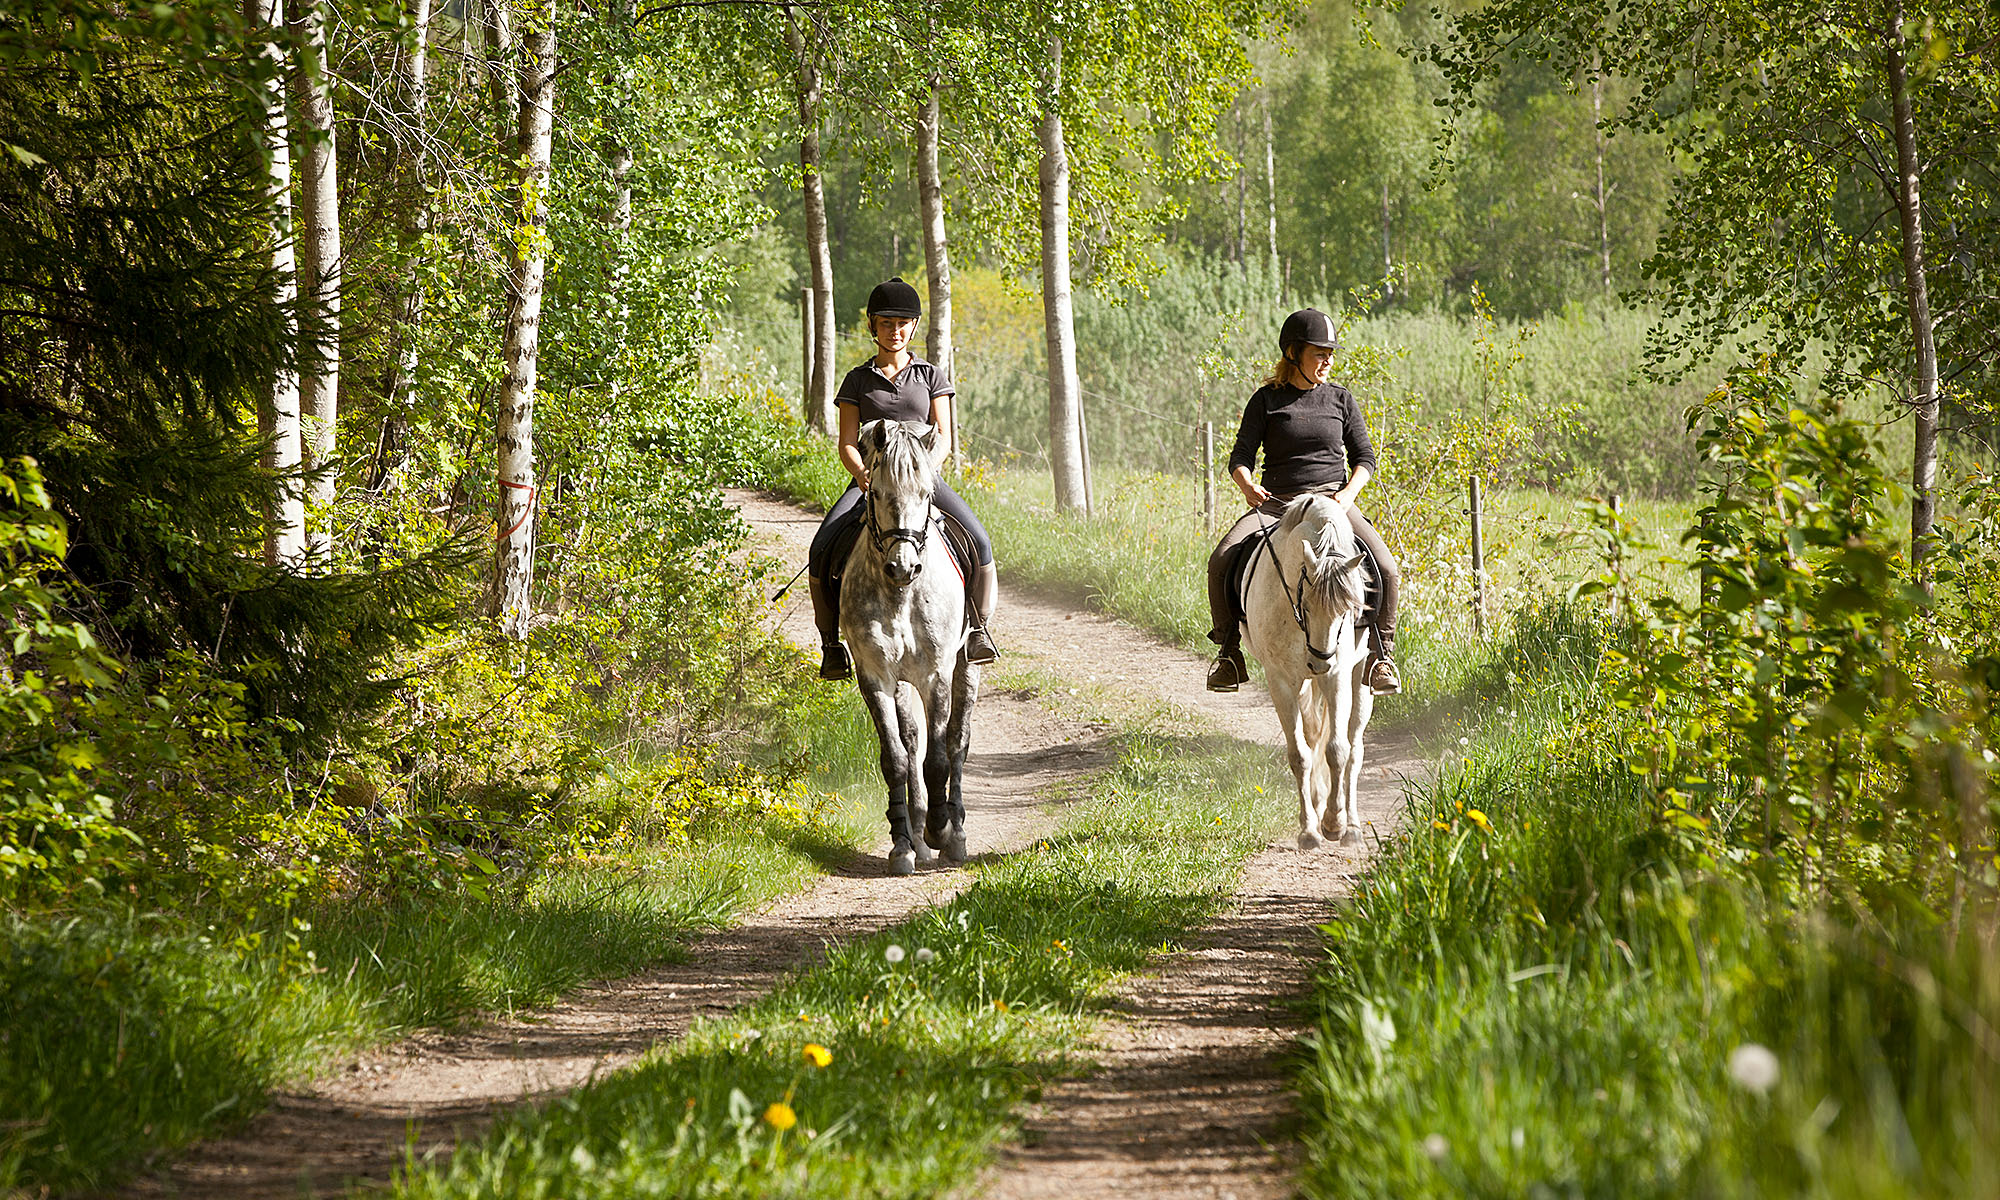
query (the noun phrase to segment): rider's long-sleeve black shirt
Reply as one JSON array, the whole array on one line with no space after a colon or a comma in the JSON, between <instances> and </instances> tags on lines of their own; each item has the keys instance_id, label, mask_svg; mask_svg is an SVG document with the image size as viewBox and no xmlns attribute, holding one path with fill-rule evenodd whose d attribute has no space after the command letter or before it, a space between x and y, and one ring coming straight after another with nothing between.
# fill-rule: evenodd
<instances>
[{"instance_id":1,"label":"rider's long-sleeve black shirt","mask_svg":"<svg viewBox=\"0 0 2000 1200\"><path fill-rule=\"evenodd\" d=\"M1283 496L1344 486L1352 469L1365 465L1375 472L1376 459L1358 403L1347 389L1331 382L1303 391L1281 383L1260 388L1248 401L1229 461L1231 471L1240 466L1255 470L1260 446L1265 460L1261 484L1271 493Z\"/></svg>"}]
</instances>

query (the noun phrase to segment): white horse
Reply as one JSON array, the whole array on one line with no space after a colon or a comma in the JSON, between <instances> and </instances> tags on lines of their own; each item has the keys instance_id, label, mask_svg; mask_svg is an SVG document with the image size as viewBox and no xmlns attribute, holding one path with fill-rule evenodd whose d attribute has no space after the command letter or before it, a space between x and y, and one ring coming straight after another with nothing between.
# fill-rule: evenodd
<instances>
[{"instance_id":1,"label":"white horse","mask_svg":"<svg viewBox=\"0 0 2000 1200\"><path fill-rule=\"evenodd\" d=\"M962 774L969 741L969 716L977 695L980 669L966 661L966 587L951 557L932 499L937 481L933 458L939 434L933 425L872 421L859 430L857 445L869 474L860 534L842 572L841 632L853 656L855 679L878 732L893 846L888 857L891 874L908 875L936 848L950 864L966 858Z\"/></svg>"},{"instance_id":2,"label":"white horse","mask_svg":"<svg viewBox=\"0 0 2000 1200\"><path fill-rule=\"evenodd\" d=\"M1289 503L1267 543L1249 545L1241 596L1248 648L1264 666L1270 694L1288 744L1288 762L1297 780L1301 825L1296 844L1303 850L1318 849L1325 838L1349 844L1361 841L1357 798L1363 757L1363 732L1372 713L1373 695L1367 684L1368 628L1360 622L1366 605L1364 560L1342 505L1328 497L1308 494Z\"/></svg>"}]
</instances>

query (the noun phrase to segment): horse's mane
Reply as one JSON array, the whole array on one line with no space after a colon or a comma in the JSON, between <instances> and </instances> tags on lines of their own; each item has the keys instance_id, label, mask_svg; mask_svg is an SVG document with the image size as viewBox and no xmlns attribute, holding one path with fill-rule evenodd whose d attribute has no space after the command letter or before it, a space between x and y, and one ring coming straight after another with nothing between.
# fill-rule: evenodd
<instances>
[{"instance_id":1,"label":"horse's mane","mask_svg":"<svg viewBox=\"0 0 2000 1200\"><path fill-rule=\"evenodd\" d=\"M1360 609L1365 602L1365 580L1361 570L1341 571L1339 566L1359 552L1357 539L1349 522L1336 502L1316 494L1308 494L1293 501L1287 508L1279 526L1279 533L1291 533L1315 519L1320 524L1312 539L1318 567L1307 575L1307 586L1320 603L1335 613Z\"/></svg>"},{"instance_id":2,"label":"horse's mane","mask_svg":"<svg viewBox=\"0 0 2000 1200\"><path fill-rule=\"evenodd\" d=\"M892 494L899 495L930 491L934 486L931 475L932 466L929 455L922 449L917 435L898 423L893 423L885 431L876 469L884 476Z\"/></svg>"}]
</instances>

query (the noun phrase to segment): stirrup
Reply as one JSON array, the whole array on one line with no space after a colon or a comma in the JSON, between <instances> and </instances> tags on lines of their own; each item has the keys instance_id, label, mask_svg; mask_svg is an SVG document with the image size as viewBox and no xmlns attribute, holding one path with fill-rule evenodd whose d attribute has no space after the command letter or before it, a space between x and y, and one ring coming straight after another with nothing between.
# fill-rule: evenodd
<instances>
[{"instance_id":1,"label":"stirrup","mask_svg":"<svg viewBox=\"0 0 2000 1200\"><path fill-rule=\"evenodd\" d=\"M998 656L997 650L987 630L983 626L975 625L969 630L965 645L968 663L975 665L986 665L995 662Z\"/></svg>"},{"instance_id":2,"label":"stirrup","mask_svg":"<svg viewBox=\"0 0 2000 1200\"><path fill-rule=\"evenodd\" d=\"M1376 657L1369 666L1367 679L1371 692L1377 696L1398 694L1402 690L1399 675L1393 660L1385 657Z\"/></svg>"},{"instance_id":3,"label":"stirrup","mask_svg":"<svg viewBox=\"0 0 2000 1200\"><path fill-rule=\"evenodd\" d=\"M1206 686L1209 691L1223 693L1234 692L1250 678L1240 648L1224 648L1207 675Z\"/></svg>"},{"instance_id":4,"label":"stirrup","mask_svg":"<svg viewBox=\"0 0 2000 1200\"><path fill-rule=\"evenodd\" d=\"M823 644L822 662L818 674L819 679L830 681L839 681L851 678L853 674L851 658L845 646L839 642Z\"/></svg>"}]
</instances>

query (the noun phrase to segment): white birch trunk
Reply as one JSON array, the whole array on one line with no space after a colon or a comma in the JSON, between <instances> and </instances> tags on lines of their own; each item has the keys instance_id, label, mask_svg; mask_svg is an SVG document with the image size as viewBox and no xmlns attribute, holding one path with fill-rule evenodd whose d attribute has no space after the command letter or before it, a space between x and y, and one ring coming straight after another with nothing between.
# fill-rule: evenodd
<instances>
[{"instance_id":1,"label":"white birch trunk","mask_svg":"<svg viewBox=\"0 0 2000 1200\"><path fill-rule=\"evenodd\" d=\"M793 12L788 7L785 31L790 49L796 59L803 202L810 282L816 300L813 307L815 348L812 371L803 402L805 423L819 432L830 434L836 429L834 359L837 324L833 300L833 276L819 142L819 113L824 89L821 73Z\"/></svg>"},{"instance_id":2,"label":"white birch trunk","mask_svg":"<svg viewBox=\"0 0 2000 1200\"><path fill-rule=\"evenodd\" d=\"M296 367L284 366L275 373L268 399L259 408L259 432L265 443L264 464L275 480L266 533L265 559L273 565L297 566L305 556L305 533L299 379ZM292 174L289 133L280 46L270 41L261 52L272 61L273 76L265 85L265 107L262 134L269 163L267 190L273 239L272 264L276 281L276 301L287 313L285 337L288 346L297 346L295 311L297 286L291 190ZM253 25L274 31L285 26L283 0L248 0L244 11Z\"/></svg>"},{"instance_id":3,"label":"white birch trunk","mask_svg":"<svg viewBox=\"0 0 2000 1200\"><path fill-rule=\"evenodd\" d=\"M1039 125L1042 282L1049 383L1049 447L1056 502L1060 511L1077 511L1087 507L1080 425L1080 384L1077 370L1069 250L1069 173L1060 108L1062 40L1051 39Z\"/></svg>"},{"instance_id":4,"label":"white birch trunk","mask_svg":"<svg viewBox=\"0 0 2000 1200\"><path fill-rule=\"evenodd\" d=\"M502 128L508 132L499 139L503 152L511 152L519 119L520 96L517 76L509 65L514 45L512 0L482 0L481 6L484 16L482 34L485 43L487 67L491 99L496 115L502 118Z\"/></svg>"},{"instance_id":5,"label":"white birch trunk","mask_svg":"<svg viewBox=\"0 0 2000 1200\"><path fill-rule=\"evenodd\" d=\"M496 412L498 498L494 580L488 614L498 619L504 634L525 637L530 623L536 525L534 511L538 488L534 450L534 412L539 332L546 258L547 193L550 171L555 90L556 40L551 0L542 0L524 16L521 35L517 148L520 159L518 233L510 254L503 345L504 374Z\"/></svg>"},{"instance_id":6,"label":"white birch trunk","mask_svg":"<svg viewBox=\"0 0 2000 1200\"><path fill-rule=\"evenodd\" d=\"M1919 567L1929 553L1936 506L1939 368L1929 300L1921 212L1921 162L1918 151L1913 105L1903 45L1903 4L1890 5L1886 48L1897 164L1896 202L1901 226L1901 255L1914 358L1914 373L1909 404L1915 417L1912 487L1911 559Z\"/></svg>"},{"instance_id":7,"label":"white birch trunk","mask_svg":"<svg viewBox=\"0 0 2000 1200\"><path fill-rule=\"evenodd\" d=\"M409 80L404 117L409 127L410 150L403 162L404 185L415 198L416 208L410 223L418 245L409 248L407 267L411 275L403 303L402 322L394 332L396 350L382 391L387 406L368 489L378 492L386 488L405 440L409 414L414 410L419 341L425 309L422 285L417 276L422 239L430 225L430 206L423 192L425 179L424 122L428 106L428 38L432 15L432 0L414 0L412 19L415 43L409 64Z\"/></svg>"},{"instance_id":8,"label":"white birch trunk","mask_svg":"<svg viewBox=\"0 0 2000 1200\"><path fill-rule=\"evenodd\" d=\"M917 125L917 171L929 294L926 348L931 362L954 377L952 332L951 275L938 152L941 120L938 77L931 76ZM954 429L946 432L951 440L950 453L955 461L961 454ZM953 415L958 416L960 406L954 398Z\"/></svg>"},{"instance_id":9,"label":"white birch trunk","mask_svg":"<svg viewBox=\"0 0 2000 1200\"><path fill-rule=\"evenodd\" d=\"M1263 98L1262 110L1266 174L1268 257L1277 305L1283 307L1285 290L1280 268L1278 238L1277 206L1275 180L1275 150L1270 99L1268 93Z\"/></svg>"},{"instance_id":10,"label":"white birch trunk","mask_svg":"<svg viewBox=\"0 0 2000 1200\"><path fill-rule=\"evenodd\" d=\"M342 256L336 147L336 124L327 59L324 0L301 0L301 10L291 22L301 50L291 75L294 101L301 125L298 265L301 301L300 407L303 426L302 439L312 515L308 522L307 551L312 558L324 560L331 555L331 510L337 479L335 465L339 376L341 363Z\"/></svg>"}]
</instances>

